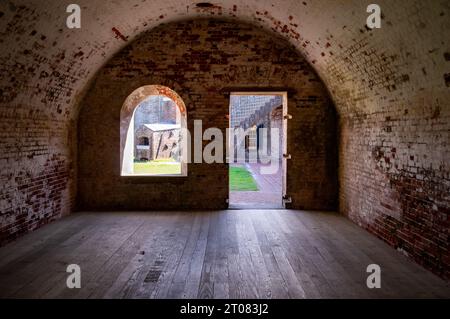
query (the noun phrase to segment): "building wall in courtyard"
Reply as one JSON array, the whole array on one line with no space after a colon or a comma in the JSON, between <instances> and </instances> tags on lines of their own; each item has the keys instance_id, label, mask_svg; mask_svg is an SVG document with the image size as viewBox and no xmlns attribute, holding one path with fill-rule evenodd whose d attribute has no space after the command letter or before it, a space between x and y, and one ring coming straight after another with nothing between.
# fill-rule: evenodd
<instances>
[{"instance_id":1,"label":"building wall in courtyard","mask_svg":"<svg viewBox=\"0 0 450 319\"><path fill-rule=\"evenodd\" d=\"M136 130L135 135L135 160L151 160L177 158L179 157L175 153L179 153L180 133L180 129L154 130L151 129L151 125L147 124L148 125L143 125ZM144 138L148 138L148 145L141 145L140 142Z\"/></svg>"},{"instance_id":2,"label":"building wall in courtyard","mask_svg":"<svg viewBox=\"0 0 450 319\"><path fill-rule=\"evenodd\" d=\"M282 107L278 107L273 110L270 115L270 124L271 130L274 129L278 129L279 135L278 144L279 142L280 148L281 150L282 148L284 136L283 127L283 111ZM279 158L278 158L281 162L282 156L282 152L279 153Z\"/></svg>"},{"instance_id":3,"label":"building wall in courtyard","mask_svg":"<svg viewBox=\"0 0 450 319\"><path fill-rule=\"evenodd\" d=\"M139 129L142 125L147 124L163 123L172 124L179 123L179 119L180 117L178 108L172 100L166 100L161 96L153 96L148 99L144 101L136 108L134 117L134 121L135 129Z\"/></svg>"},{"instance_id":4,"label":"building wall in courtyard","mask_svg":"<svg viewBox=\"0 0 450 319\"><path fill-rule=\"evenodd\" d=\"M246 119L253 114L273 98L273 96L257 95L233 95L230 99L230 127L233 128L238 127L240 123Z\"/></svg>"}]
</instances>

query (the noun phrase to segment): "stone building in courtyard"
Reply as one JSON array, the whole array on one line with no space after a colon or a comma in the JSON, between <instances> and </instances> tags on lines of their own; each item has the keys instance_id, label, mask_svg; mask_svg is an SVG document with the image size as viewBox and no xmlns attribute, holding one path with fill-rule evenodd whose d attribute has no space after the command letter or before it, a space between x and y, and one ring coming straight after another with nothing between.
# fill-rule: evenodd
<instances>
[{"instance_id":1,"label":"stone building in courtyard","mask_svg":"<svg viewBox=\"0 0 450 319\"><path fill-rule=\"evenodd\" d=\"M180 124L142 124L135 132L135 159L141 161L147 161L173 158L177 161L179 154Z\"/></svg>"},{"instance_id":2,"label":"stone building in courtyard","mask_svg":"<svg viewBox=\"0 0 450 319\"><path fill-rule=\"evenodd\" d=\"M142 102L136 110L134 117L134 136L135 140L134 159L140 161L150 161L158 159L169 159L171 158L178 159L178 147L180 135L180 112L174 101L164 96L151 96L150 98Z\"/></svg>"}]
</instances>

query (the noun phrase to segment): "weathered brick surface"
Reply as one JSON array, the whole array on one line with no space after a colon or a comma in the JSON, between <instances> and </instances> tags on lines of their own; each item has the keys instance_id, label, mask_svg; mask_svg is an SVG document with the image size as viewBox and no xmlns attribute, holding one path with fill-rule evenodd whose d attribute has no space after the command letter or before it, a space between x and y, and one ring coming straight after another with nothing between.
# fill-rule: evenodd
<instances>
[{"instance_id":1,"label":"weathered brick surface","mask_svg":"<svg viewBox=\"0 0 450 319\"><path fill-rule=\"evenodd\" d=\"M288 99L288 108L294 119L289 122L288 149L294 159L288 162L287 194L293 197L293 207L309 209L335 209L337 204L337 172L336 121L334 110L325 88L315 73L290 44L283 39L270 36L253 26L217 20L197 20L161 26L145 34L112 59L100 72L82 105L79 121L79 179L78 188L80 209L186 209L225 208L228 195L228 169L226 164L192 164L188 166L188 176L184 178L141 178L137 183L133 177L120 177L119 130L119 116L122 105L128 95L140 86L152 84L165 85L175 90L185 102L187 109L188 127L193 134L193 120L202 120L204 129L216 126L224 131L228 126L229 100L229 88L286 89L293 92Z\"/></svg>"},{"instance_id":2,"label":"weathered brick surface","mask_svg":"<svg viewBox=\"0 0 450 319\"><path fill-rule=\"evenodd\" d=\"M339 159L340 211L354 221L422 265L444 278L450 278L449 216L450 208L450 115L449 92L442 75L449 66L444 49L448 47L448 29L438 23L445 15L448 20L448 10L427 4L410 3L397 18L404 29L416 27L417 42L404 45L400 42L389 42L392 50L380 49L380 31L361 30L359 38L346 46L344 52L335 55L327 61L329 69L328 85L333 95L340 114L340 154ZM361 79L365 86L355 86L353 79ZM384 22L388 29L391 18ZM413 25L415 18L422 22ZM384 35L384 42L389 39Z\"/></svg>"},{"instance_id":3,"label":"weathered brick surface","mask_svg":"<svg viewBox=\"0 0 450 319\"><path fill-rule=\"evenodd\" d=\"M4 0L1 9L0 29L1 34L0 79L0 244L10 241L27 232L69 213L73 210L75 199L75 146L76 126L68 114L66 101L73 92L71 84L84 74L78 62L69 67L63 68L64 50L56 49L48 57L42 49L49 45L48 33L39 32L35 29L39 16L34 10L22 5L18 7Z\"/></svg>"}]
</instances>

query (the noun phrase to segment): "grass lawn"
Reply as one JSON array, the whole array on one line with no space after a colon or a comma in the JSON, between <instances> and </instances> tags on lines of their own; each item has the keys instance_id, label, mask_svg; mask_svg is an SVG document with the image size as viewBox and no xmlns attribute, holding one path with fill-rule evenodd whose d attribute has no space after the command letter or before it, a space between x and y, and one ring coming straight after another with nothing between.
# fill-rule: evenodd
<instances>
[{"instance_id":1,"label":"grass lawn","mask_svg":"<svg viewBox=\"0 0 450 319\"><path fill-rule=\"evenodd\" d=\"M172 175L181 174L181 164L173 161L174 160L155 160L157 161L141 162L134 162L134 174L160 175Z\"/></svg>"},{"instance_id":2,"label":"grass lawn","mask_svg":"<svg viewBox=\"0 0 450 319\"><path fill-rule=\"evenodd\" d=\"M238 167L230 166L229 172L230 188L231 191L258 191L258 188L256 182L250 173L246 168L242 167Z\"/></svg>"}]
</instances>

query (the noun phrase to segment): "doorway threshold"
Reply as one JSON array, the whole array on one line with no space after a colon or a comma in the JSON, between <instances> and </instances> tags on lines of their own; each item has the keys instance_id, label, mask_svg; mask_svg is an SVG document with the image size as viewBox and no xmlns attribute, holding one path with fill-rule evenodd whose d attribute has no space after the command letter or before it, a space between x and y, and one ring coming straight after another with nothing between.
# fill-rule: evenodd
<instances>
[{"instance_id":1,"label":"doorway threshold","mask_svg":"<svg viewBox=\"0 0 450 319\"><path fill-rule=\"evenodd\" d=\"M281 205L266 205L250 204L252 203L247 204L243 204L239 203L241 204L230 204L228 208L230 210L277 210L284 209L286 208Z\"/></svg>"}]
</instances>

